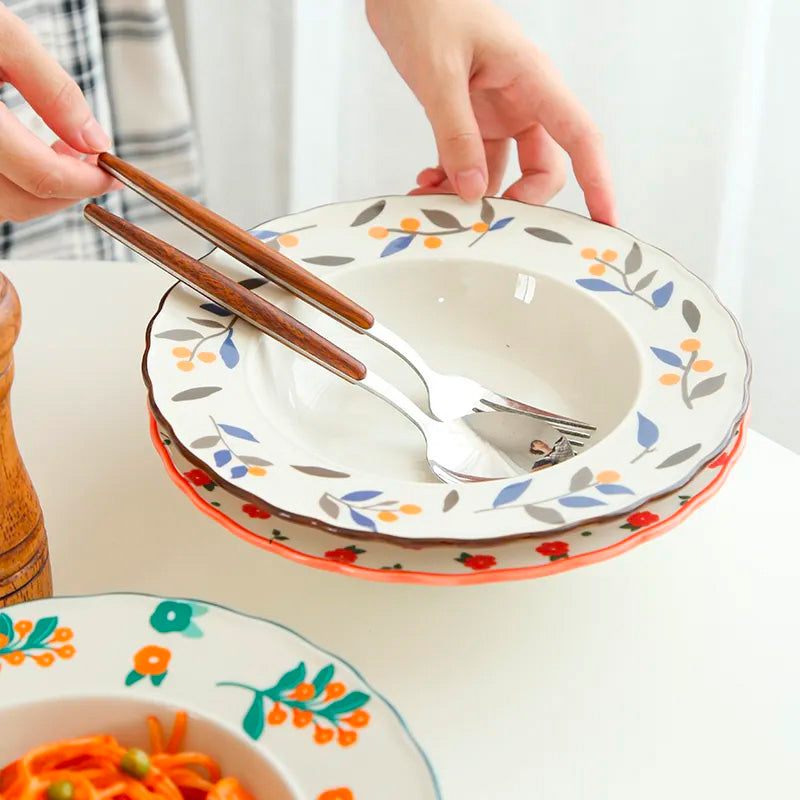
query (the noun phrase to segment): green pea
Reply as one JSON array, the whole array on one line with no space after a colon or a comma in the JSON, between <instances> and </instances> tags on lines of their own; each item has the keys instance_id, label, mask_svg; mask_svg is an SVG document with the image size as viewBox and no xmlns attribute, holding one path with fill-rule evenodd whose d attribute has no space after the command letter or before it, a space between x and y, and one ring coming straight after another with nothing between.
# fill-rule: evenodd
<instances>
[{"instance_id":1,"label":"green pea","mask_svg":"<svg viewBox=\"0 0 800 800\"><path fill-rule=\"evenodd\" d=\"M138 779L144 779L150 771L151 767L149 758L145 752L136 748L130 748L124 755L121 761L120 767L126 773Z\"/></svg>"},{"instance_id":2,"label":"green pea","mask_svg":"<svg viewBox=\"0 0 800 800\"><path fill-rule=\"evenodd\" d=\"M47 800L73 800L75 793L74 785L71 781L65 780L60 780L49 785L46 795Z\"/></svg>"}]
</instances>

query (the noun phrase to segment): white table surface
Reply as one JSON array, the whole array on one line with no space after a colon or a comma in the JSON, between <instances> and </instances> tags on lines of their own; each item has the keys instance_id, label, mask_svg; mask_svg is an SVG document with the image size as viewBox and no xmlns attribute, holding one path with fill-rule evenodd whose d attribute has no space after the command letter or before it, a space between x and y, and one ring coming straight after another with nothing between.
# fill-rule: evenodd
<instances>
[{"instance_id":1,"label":"white table surface","mask_svg":"<svg viewBox=\"0 0 800 800\"><path fill-rule=\"evenodd\" d=\"M171 483L150 443L140 366L145 326L169 280L149 264L0 263L16 286L23 304L23 331L16 349L17 375L12 395L17 438L45 511L57 594L129 590L204 598L277 620L351 661L396 704L434 763L445 800L562 799L664 800L794 798L800 796L800 526L790 510L800 484L800 457L752 431L745 452L720 494L675 531L609 562L534 581L456 588L378 584L305 568L245 544L199 513Z\"/></svg>"}]
</instances>

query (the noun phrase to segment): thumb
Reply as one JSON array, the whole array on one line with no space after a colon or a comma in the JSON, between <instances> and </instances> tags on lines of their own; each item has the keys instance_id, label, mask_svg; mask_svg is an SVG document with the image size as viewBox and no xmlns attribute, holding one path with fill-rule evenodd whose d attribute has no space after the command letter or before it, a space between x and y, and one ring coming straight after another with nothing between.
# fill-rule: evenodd
<instances>
[{"instance_id":1,"label":"thumb","mask_svg":"<svg viewBox=\"0 0 800 800\"><path fill-rule=\"evenodd\" d=\"M436 98L426 104L425 109L432 126L438 149L440 163L459 196L466 201L476 201L486 193L488 181L486 157L482 137L471 105L465 76L463 81L454 81L442 87Z\"/></svg>"}]
</instances>

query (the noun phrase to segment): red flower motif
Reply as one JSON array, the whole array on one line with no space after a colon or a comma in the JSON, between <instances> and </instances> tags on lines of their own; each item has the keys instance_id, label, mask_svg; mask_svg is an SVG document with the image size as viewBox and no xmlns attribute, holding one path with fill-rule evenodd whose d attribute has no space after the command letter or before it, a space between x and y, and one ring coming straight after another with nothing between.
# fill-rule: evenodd
<instances>
[{"instance_id":1,"label":"red flower motif","mask_svg":"<svg viewBox=\"0 0 800 800\"><path fill-rule=\"evenodd\" d=\"M242 511L253 518L262 519L266 519L271 517L270 513L251 503L247 503L242 506Z\"/></svg>"},{"instance_id":2,"label":"red flower motif","mask_svg":"<svg viewBox=\"0 0 800 800\"><path fill-rule=\"evenodd\" d=\"M627 523L635 527L644 527L659 521L660 517L658 515L648 511L642 511L631 514L627 519Z\"/></svg>"},{"instance_id":3,"label":"red flower motif","mask_svg":"<svg viewBox=\"0 0 800 800\"><path fill-rule=\"evenodd\" d=\"M339 549L330 550L325 553L326 558L344 563L353 563L357 561L358 553L349 548L337 548Z\"/></svg>"},{"instance_id":4,"label":"red flower motif","mask_svg":"<svg viewBox=\"0 0 800 800\"><path fill-rule=\"evenodd\" d=\"M496 558L491 555L482 555L471 555L465 558L462 562L465 566L475 570L483 570L488 569L496 565Z\"/></svg>"},{"instance_id":5,"label":"red flower motif","mask_svg":"<svg viewBox=\"0 0 800 800\"><path fill-rule=\"evenodd\" d=\"M188 479L193 484L197 486L203 486L212 482L212 479L203 471L199 469L193 469L184 473L184 477Z\"/></svg>"},{"instance_id":6,"label":"red flower motif","mask_svg":"<svg viewBox=\"0 0 800 800\"><path fill-rule=\"evenodd\" d=\"M544 556L562 556L567 554L569 549L569 544L562 541L544 542L536 548L537 552Z\"/></svg>"},{"instance_id":7,"label":"red flower motif","mask_svg":"<svg viewBox=\"0 0 800 800\"><path fill-rule=\"evenodd\" d=\"M709 468L720 468L726 465L730 458L731 453L723 453L709 464Z\"/></svg>"}]
</instances>

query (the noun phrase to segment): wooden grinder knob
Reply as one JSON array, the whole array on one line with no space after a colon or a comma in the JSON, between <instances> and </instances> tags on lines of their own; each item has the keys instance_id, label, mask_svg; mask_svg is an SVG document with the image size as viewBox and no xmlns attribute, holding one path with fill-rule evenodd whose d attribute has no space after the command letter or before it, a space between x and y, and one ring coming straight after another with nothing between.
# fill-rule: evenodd
<instances>
[{"instance_id":1,"label":"wooden grinder knob","mask_svg":"<svg viewBox=\"0 0 800 800\"><path fill-rule=\"evenodd\" d=\"M18 297L10 281L0 272L0 607L28 600L52 595L52 583L46 535L40 505L16 444L11 419L9 395L13 379L13 362L12 349L20 330L21 314Z\"/></svg>"}]
</instances>

